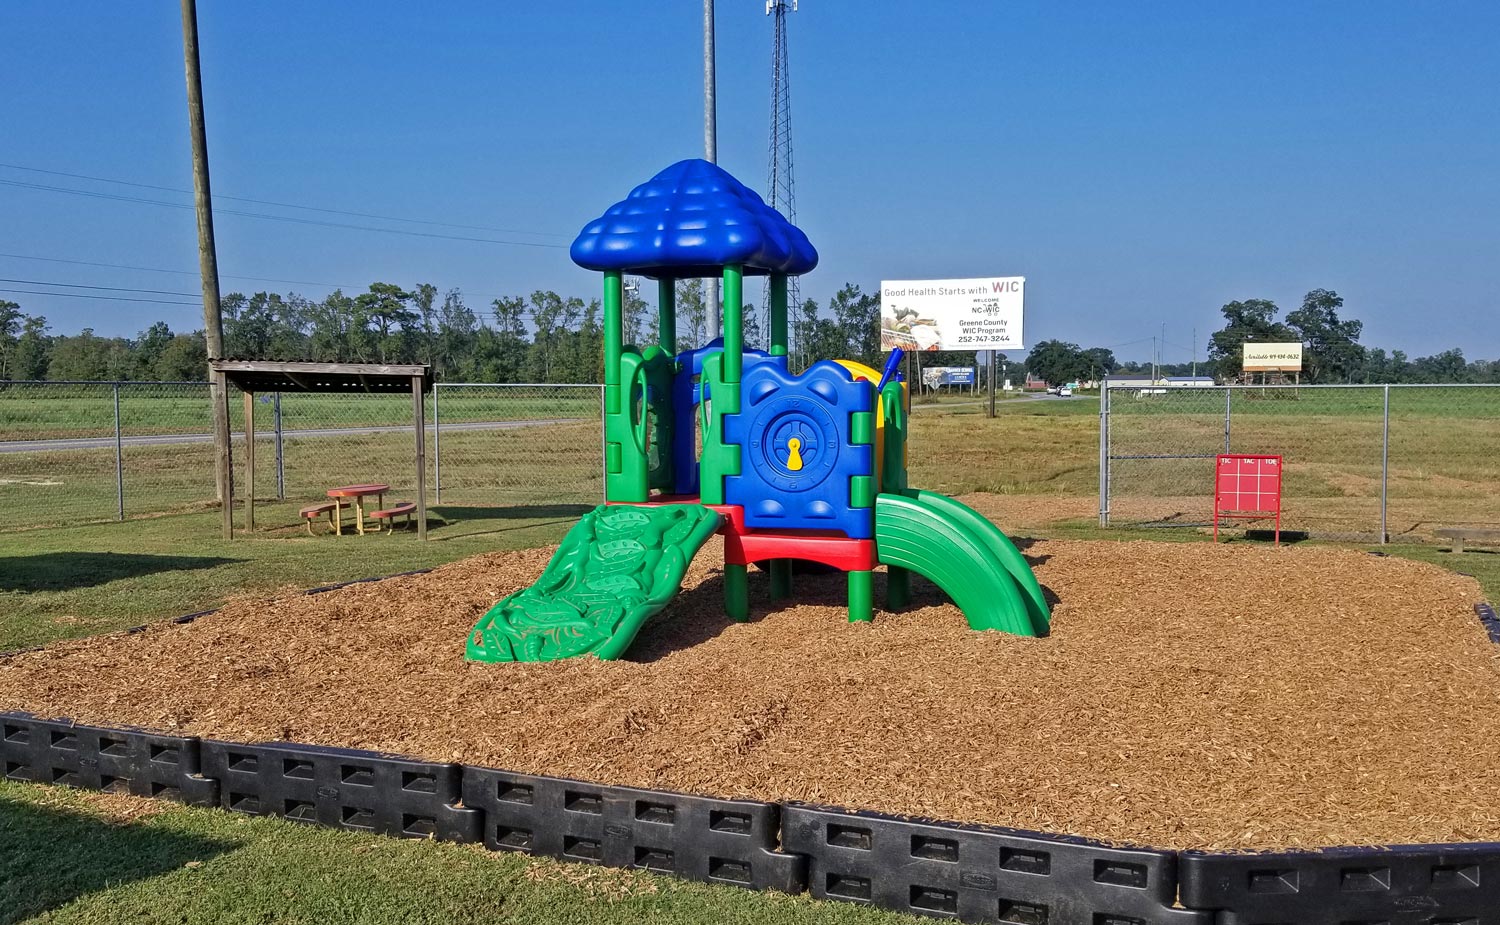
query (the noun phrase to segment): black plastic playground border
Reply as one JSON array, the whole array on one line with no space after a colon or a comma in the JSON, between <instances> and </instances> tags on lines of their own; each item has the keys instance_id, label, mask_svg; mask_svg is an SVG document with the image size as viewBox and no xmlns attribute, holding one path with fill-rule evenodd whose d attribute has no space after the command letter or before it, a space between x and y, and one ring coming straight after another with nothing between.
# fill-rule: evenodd
<instances>
[{"instance_id":1,"label":"black plastic playground border","mask_svg":"<svg viewBox=\"0 0 1500 925\"><path fill-rule=\"evenodd\" d=\"M628 788L372 752L283 742L245 744L127 728L89 726L13 712L0 714L0 760L6 780L133 794L365 833L466 843L571 861L648 870L699 881L792 893L994 925L1242 925L1405 922L1487 925L1500 922L1500 843L1339 848L1297 852L1218 854L1114 846L1073 837L790 803L781 804Z\"/></svg>"},{"instance_id":2,"label":"black plastic playground border","mask_svg":"<svg viewBox=\"0 0 1500 925\"><path fill-rule=\"evenodd\" d=\"M1361 925L1421 922L1433 925L1500 925L1500 843L1349 847L1297 852L1213 853L1115 846L1076 837L793 803L780 804L613 786L357 750L283 742L245 744L124 727L100 727L0 712L0 767L6 780L119 792L366 833L467 843L570 861L649 870L695 880L871 905L915 914L999 925ZM1492 640L1500 643L1500 620L1491 604L1474 605ZM314 587L307 594L428 572L431 568ZM219 611L207 610L173 619L181 625Z\"/></svg>"}]
</instances>

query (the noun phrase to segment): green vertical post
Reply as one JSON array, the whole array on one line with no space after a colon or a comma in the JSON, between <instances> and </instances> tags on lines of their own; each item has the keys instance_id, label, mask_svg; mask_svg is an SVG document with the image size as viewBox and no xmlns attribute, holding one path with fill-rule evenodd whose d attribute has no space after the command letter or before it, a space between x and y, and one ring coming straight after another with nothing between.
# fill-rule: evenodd
<instances>
[{"instance_id":1,"label":"green vertical post","mask_svg":"<svg viewBox=\"0 0 1500 925\"><path fill-rule=\"evenodd\" d=\"M617 413L621 410L620 378L620 362L622 350L622 323L623 281L621 271L610 270L604 272L604 293L603 302L604 324L604 374L606 413Z\"/></svg>"},{"instance_id":2,"label":"green vertical post","mask_svg":"<svg viewBox=\"0 0 1500 925\"><path fill-rule=\"evenodd\" d=\"M770 278L771 290L770 294L769 343L769 353L774 356L786 356L788 352L788 277L784 274L773 274Z\"/></svg>"},{"instance_id":3,"label":"green vertical post","mask_svg":"<svg viewBox=\"0 0 1500 925\"><path fill-rule=\"evenodd\" d=\"M893 611L903 608L909 603L911 598L910 583L910 571L906 568L895 566L889 566L887 573L887 609Z\"/></svg>"},{"instance_id":4,"label":"green vertical post","mask_svg":"<svg viewBox=\"0 0 1500 925\"><path fill-rule=\"evenodd\" d=\"M873 571L848 571L848 619L850 623L863 622L873 621Z\"/></svg>"},{"instance_id":5,"label":"green vertical post","mask_svg":"<svg viewBox=\"0 0 1500 925\"><path fill-rule=\"evenodd\" d=\"M737 622L746 622L749 616L749 602L747 566L726 563L724 569L726 612L730 619Z\"/></svg>"},{"instance_id":6,"label":"green vertical post","mask_svg":"<svg viewBox=\"0 0 1500 925\"><path fill-rule=\"evenodd\" d=\"M676 281L672 279L660 279L658 283L658 345L671 356L677 355L677 340L675 310Z\"/></svg>"},{"instance_id":7,"label":"green vertical post","mask_svg":"<svg viewBox=\"0 0 1500 925\"><path fill-rule=\"evenodd\" d=\"M792 560L783 558L770 560L770 595L773 600L785 599L791 595L792 585Z\"/></svg>"},{"instance_id":8,"label":"green vertical post","mask_svg":"<svg viewBox=\"0 0 1500 925\"><path fill-rule=\"evenodd\" d=\"M723 271L723 311L724 377L726 382L736 384L741 381L743 354L743 308L742 291L743 277L742 268L737 265L727 265Z\"/></svg>"}]
</instances>

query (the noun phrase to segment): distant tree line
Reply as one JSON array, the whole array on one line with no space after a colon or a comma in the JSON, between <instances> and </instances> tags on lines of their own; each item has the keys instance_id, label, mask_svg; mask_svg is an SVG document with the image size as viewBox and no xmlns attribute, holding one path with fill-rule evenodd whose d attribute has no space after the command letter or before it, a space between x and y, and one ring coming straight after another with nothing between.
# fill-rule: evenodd
<instances>
[{"instance_id":1,"label":"distant tree line","mask_svg":"<svg viewBox=\"0 0 1500 925\"><path fill-rule=\"evenodd\" d=\"M423 284L410 289L378 281L365 292L349 296L338 289L321 300L265 292L228 294L222 301L226 356L237 358L377 363L428 363L444 381L569 383L602 381L603 326L600 302L547 291L498 298L476 311L459 291ZM1199 371L1224 379L1239 375L1244 342L1303 342L1305 382L1500 382L1500 362L1465 359L1459 348L1410 360L1403 352L1361 347L1362 322L1339 317L1344 299L1322 288L1307 294L1301 307L1278 320L1279 308L1267 299L1236 300L1220 308L1227 324L1210 337L1206 359ZM159 321L133 338L99 336L89 327L77 334L52 334L44 317L25 314L18 303L0 300L0 380L201 380L205 377L206 351L203 331L175 332ZM847 283L823 305L810 298L792 308L789 320L792 367L801 369L818 359L852 359L880 366L879 297ZM1119 361L1110 349L1050 339L1037 344L1025 358L999 355L1008 379L1033 376L1053 384L1100 379L1109 374L1149 372L1150 364ZM706 290L701 279L677 283L677 348L686 350L707 340ZM657 308L628 286L623 305L625 343L657 343ZM921 366L972 366L976 355L971 351L925 353L913 361ZM761 305L744 305L746 346L765 348ZM1190 364L1162 364L1156 368L1164 375L1188 374Z\"/></svg>"}]
</instances>

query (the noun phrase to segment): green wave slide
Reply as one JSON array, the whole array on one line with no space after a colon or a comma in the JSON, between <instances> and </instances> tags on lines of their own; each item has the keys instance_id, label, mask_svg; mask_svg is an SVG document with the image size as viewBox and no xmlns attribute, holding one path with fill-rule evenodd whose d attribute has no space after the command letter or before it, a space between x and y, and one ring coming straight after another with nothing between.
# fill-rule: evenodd
<instances>
[{"instance_id":1,"label":"green wave slide","mask_svg":"<svg viewBox=\"0 0 1500 925\"><path fill-rule=\"evenodd\" d=\"M875 529L879 562L888 566L906 568L925 576L945 592L964 613L972 630L998 630L1022 636L1046 636L1050 625L1050 612L1041 588L1023 555L1002 532L977 512L953 498L934 492L909 488L900 493L877 494L875 509Z\"/></svg>"},{"instance_id":2,"label":"green wave slide","mask_svg":"<svg viewBox=\"0 0 1500 925\"><path fill-rule=\"evenodd\" d=\"M535 584L498 601L478 622L467 639L466 658L483 662L542 662L593 654L602 660L621 657L645 621L664 607L678 592L690 560L721 524L720 514L696 503L649 506L602 505L586 515L569 532Z\"/></svg>"}]
</instances>

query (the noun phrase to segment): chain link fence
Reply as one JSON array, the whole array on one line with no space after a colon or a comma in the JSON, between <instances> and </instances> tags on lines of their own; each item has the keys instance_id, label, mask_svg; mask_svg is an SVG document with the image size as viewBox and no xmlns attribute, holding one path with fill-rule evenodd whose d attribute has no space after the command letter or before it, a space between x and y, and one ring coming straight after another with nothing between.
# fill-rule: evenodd
<instances>
[{"instance_id":1,"label":"chain link fence","mask_svg":"<svg viewBox=\"0 0 1500 925\"><path fill-rule=\"evenodd\" d=\"M212 423L208 384L193 382L16 382L0 384L0 508L6 515L1 529L25 529L201 511L215 507ZM426 399L428 504L437 516L464 516L462 508L541 508L598 503L602 498L602 387L598 385L479 385L439 383ZM415 492L413 409L409 395L273 393L253 397L254 485L259 526L295 524L297 507L323 499L327 487L371 481L391 485L389 500L412 500ZM248 486L244 395L233 389L228 402L237 493Z\"/></svg>"},{"instance_id":2,"label":"chain link fence","mask_svg":"<svg viewBox=\"0 0 1500 925\"><path fill-rule=\"evenodd\" d=\"M1100 519L1102 525L1196 526L1212 524L1214 460L1219 453L1275 454L1284 457L1282 529L1320 537L1364 541L1429 541L1436 526L1500 526L1500 385L1104 388L1100 401Z\"/></svg>"}]
</instances>

